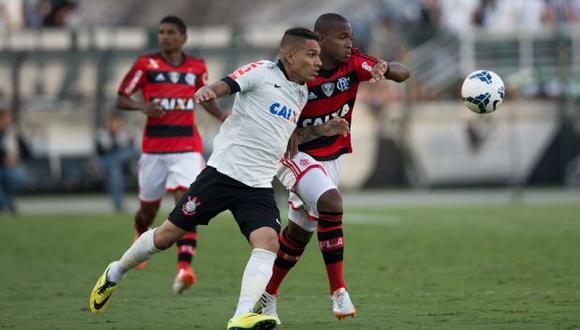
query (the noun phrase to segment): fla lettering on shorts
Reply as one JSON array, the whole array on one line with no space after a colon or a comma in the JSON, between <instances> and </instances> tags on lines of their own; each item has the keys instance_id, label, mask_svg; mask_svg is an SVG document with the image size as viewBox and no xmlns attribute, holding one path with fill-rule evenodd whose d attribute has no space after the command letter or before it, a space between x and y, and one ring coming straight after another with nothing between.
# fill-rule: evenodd
<instances>
[{"instance_id":1,"label":"fla lettering on shorts","mask_svg":"<svg viewBox=\"0 0 580 330\"><path fill-rule=\"evenodd\" d=\"M195 113L196 105L193 98L196 91L207 83L207 71L205 63L202 59L187 56L183 53L183 60L181 64L174 66L164 61L160 53L139 56L130 70L125 76L118 90L119 95L130 96L140 90L145 102L158 102L166 113L164 116L158 118L148 117L142 138L142 152L150 153L203 152L202 140L195 123Z\"/></svg>"},{"instance_id":2,"label":"fla lettering on shorts","mask_svg":"<svg viewBox=\"0 0 580 330\"><path fill-rule=\"evenodd\" d=\"M360 82L371 80L372 67L379 61L353 48L351 58L345 63L333 70L320 70L316 79L308 83L309 94L307 104L303 110L299 120L298 127L304 127L320 125L337 116L346 119L350 125L357 92ZM340 135L328 137L322 137L305 143L299 146L299 150L311 155L315 159L321 161L333 160L343 154L352 152L350 132L346 137Z\"/></svg>"},{"instance_id":3,"label":"fla lettering on shorts","mask_svg":"<svg viewBox=\"0 0 580 330\"><path fill-rule=\"evenodd\" d=\"M282 64L263 60L242 67L223 79L230 87L231 93L237 93L233 106L232 113L222 125L219 133L214 140L214 150L207 164L216 168L219 172L237 180L251 187L270 188L274 176L286 149L288 139L296 127L301 112L307 101L307 84L299 84L289 80Z\"/></svg>"}]
</instances>

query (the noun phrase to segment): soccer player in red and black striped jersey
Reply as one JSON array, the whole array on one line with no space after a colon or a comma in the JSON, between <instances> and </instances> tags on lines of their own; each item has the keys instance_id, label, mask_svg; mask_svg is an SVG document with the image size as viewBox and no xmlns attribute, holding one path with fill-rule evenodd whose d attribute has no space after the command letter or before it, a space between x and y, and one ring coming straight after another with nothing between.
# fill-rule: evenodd
<instances>
[{"instance_id":1,"label":"soccer player in red and black striped jersey","mask_svg":"<svg viewBox=\"0 0 580 330\"><path fill-rule=\"evenodd\" d=\"M183 47L187 39L186 24L177 16L167 16L161 20L158 33L159 52L138 57L122 82L118 91L117 106L124 110L139 111L148 117L142 138L142 153L139 163L139 187L140 209L136 212L134 225L138 236L150 228L158 211L165 191L173 191L176 204L205 166L205 161L202 156L202 139L196 126L195 111L198 106L194 100L195 92L207 84L207 70L203 59L188 56L183 53ZM177 273L173 287L174 292L181 293L195 283L196 277L190 265L196 250L197 234L195 230L184 235L177 243L178 262ZM202 106L214 117L223 122L227 114L222 112L214 101ZM140 89L143 99L139 101L130 97Z\"/></svg>"},{"instance_id":2,"label":"soccer player in red and black striped jersey","mask_svg":"<svg viewBox=\"0 0 580 330\"><path fill-rule=\"evenodd\" d=\"M261 298L262 312L277 317L276 304L279 288L288 271L297 263L315 230L318 237L318 244L323 256L328 276L333 313L340 319L355 316L356 312L348 293L343 275L343 257L344 241L342 227L342 197L337 187L340 169L339 156L352 152L350 130L345 135L323 136L320 131L321 125L333 123L350 126L359 84L364 81L374 82L385 79L403 83L411 75L405 65L395 62L387 62L367 55L352 47L353 32L347 19L340 15L329 13L319 17L315 24L315 29L321 36L321 54L322 66L317 78L308 83L309 101L301 114L295 135L301 137L296 141L309 141L298 145L298 153L290 152L291 157L284 159L277 176L290 191L289 225L280 234L280 247L272 276L265 293Z\"/></svg>"}]
</instances>

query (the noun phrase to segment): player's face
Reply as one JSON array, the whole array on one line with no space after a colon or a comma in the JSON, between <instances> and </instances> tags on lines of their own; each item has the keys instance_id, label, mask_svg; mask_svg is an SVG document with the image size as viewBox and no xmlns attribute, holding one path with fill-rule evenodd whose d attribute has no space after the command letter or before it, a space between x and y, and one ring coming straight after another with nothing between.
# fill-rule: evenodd
<instances>
[{"instance_id":1,"label":"player's face","mask_svg":"<svg viewBox=\"0 0 580 330\"><path fill-rule=\"evenodd\" d=\"M352 53L352 45L353 33L350 24L337 22L333 24L332 28L328 29L328 32L322 34L321 48L323 53L331 59L340 63L344 63L348 61Z\"/></svg>"},{"instance_id":2,"label":"player's face","mask_svg":"<svg viewBox=\"0 0 580 330\"><path fill-rule=\"evenodd\" d=\"M181 51L187 37L185 33L181 33L175 24L164 23L160 25L158 33L158 44L160 49L165 52L170 52Z\"/></svg>"},{"instance_id":3,"label":"player's face","mask_svg":"<svg viewBox=\"0 0 580 330\"><path fill-rule=\"evenodd\" d=\"M315 40L307 39L299 45L297 47L292 53L292 61L289 68L300 81L310 81L315 79L322 64L320 57L321 49L319 43Z\"/></svg>"}]
</instances>

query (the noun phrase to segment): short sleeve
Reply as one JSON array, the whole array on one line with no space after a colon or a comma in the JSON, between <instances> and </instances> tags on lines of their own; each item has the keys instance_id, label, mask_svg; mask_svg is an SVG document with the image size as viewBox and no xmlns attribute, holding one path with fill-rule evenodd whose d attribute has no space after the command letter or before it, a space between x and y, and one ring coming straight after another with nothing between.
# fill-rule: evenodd
<instances>
[{"instance_id":1,"label":"short sleeve","mask_svg":"<svg viewBox=\"0 0 580 330\"><path fill-rule=\"evenodd\" d=\"M118 90L118 95L130 96L142 87L145 77L146 67L144 62L144 58L140 57L134 63L123 79L121 84Z\"/></svg>"},{"instance_id":2,"label":"short sleeve","mask_svg":"<svg viewBox=\"0 0 580 330\"><path fill-rule=\"evenodd\" d=\"M253 89L258 83L264 82L263 81L266 73L265 66L266 61L259 61L241 67L223 79L229 85L232 92L242 92Z\"/></svg>"},{"instance_id":3,"label":"short sleeve","mask_svg":"<svg viewBox=\"0 0 580 330\"><path fill-rule=\"evenodd\" d=\"M357 50L353 51L352 58L357 77L359 81L369 81L372 77L371 73L373 66L379 62L377 58L367 55Z\"/></svg>"}]
</instances>

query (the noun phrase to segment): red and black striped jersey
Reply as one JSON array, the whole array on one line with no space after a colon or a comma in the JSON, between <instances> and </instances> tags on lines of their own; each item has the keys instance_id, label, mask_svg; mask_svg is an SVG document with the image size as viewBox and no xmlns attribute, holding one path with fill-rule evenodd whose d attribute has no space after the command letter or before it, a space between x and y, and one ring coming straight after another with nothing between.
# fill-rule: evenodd
<instances>
[{"instance_id":1,"label":"red and black striped jersey","mask_svg":"<svg viewBox=\"0 0 580 330\"><path fill-rule=\"evenodd\" d=\"M148 117L142 139L142 152L149 153L203 152L202 140L195 123L195 108L194 95L196 91L207 83L207 71L205 63L202 59L190 57L184 54L182 64L174 66L166 62L160 53L139 56L129 71L125 76L118 90L119 95L130 96L140 89L145 102L158 102L166 113L164 116L158 118Z\"/></svg>"},{"instance_id":2,"label":"red and black striped jersey","mask_svg":"<svg viewBox=\"0 0 580 330\"><path fill-rule=\"evenodd\" d=\"M307 104L300 116L298 126L303 127L320 125L337 116L346 119L350 126L357 93L360 82L371 80L372 67L379 61L375 58L367 55L354 48L348 61L331 70L320 70L319 74L316 79L308 83L309 95ZM341 135L322 137L304 143L299 146L299 150L307 153L318 161L334 160L343 154L352 152L350 131L346 137Z\"/></svg>"}]
</instances>

